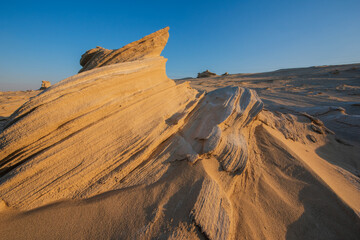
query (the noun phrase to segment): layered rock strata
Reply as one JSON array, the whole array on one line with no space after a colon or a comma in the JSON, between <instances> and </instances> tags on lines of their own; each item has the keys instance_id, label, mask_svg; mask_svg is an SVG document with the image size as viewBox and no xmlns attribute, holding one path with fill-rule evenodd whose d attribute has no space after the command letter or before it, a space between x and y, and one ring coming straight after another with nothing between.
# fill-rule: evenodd
<instances>
[{"instance_id":1,"label":"layered rock strata","mask_svg":"<svg viewBox=\"0 0 360 240\"><path fill-rule=\"evenodd\" d=\"M166 28L117 50L89 50L82 58L83 72L59 82L30 100L18 109L9 119L0 135L0 197L11 207L21 209L31 209L63 199L83 199L114 190L125 189L138 186L153 186L168 178L169 174L177 169L175 161L189 162L185 169L194 174L194 181L186 180L183 187L190 191L180 196L179 202L188 208L187 221L193 222L209 239L232 239L234 235L232 218L233 210L228 194L233 185L232 180L234 175L242 174L248 158L247 138L252 134L251 123L264 106L254 90L236 87L227 87L208 93L198 91L190 87L188 83L177 84L166 76L165 68L166 60L159 55L167 40L168 32ZM206 165L207 161L220 165L221 169L214 174ZM176 188L176 180L167 180L168 188ZM145 232L141 236L147 238L151 236Z\"/></svg>"},{"instance_id":2,"label":"layered rock strata","mask_svg":"<svg viewBox=\"0 0 360 240\"><path fill-rule=\"evenodd\" d=\"M141 59L154 57L160 55L166 44L168 40L169 34L169 27L165 28L157 31L141 39L131 43L119 49L111 50L100 47L93 48L85 52L82 56L80 60L80 64L83 68L78 73L85 71L95 68L97 68L117 63L128 62Z\"/></svg>"}]
</instances>

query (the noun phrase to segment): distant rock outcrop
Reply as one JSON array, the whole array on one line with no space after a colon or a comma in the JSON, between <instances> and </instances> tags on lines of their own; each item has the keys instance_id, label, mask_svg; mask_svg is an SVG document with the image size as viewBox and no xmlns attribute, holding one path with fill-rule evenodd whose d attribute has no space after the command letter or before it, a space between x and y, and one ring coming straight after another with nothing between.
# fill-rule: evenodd
<instances>
[{"instance_id":1,"label":"distant rock outcrop","mask_svg":"<svg viewBox=\"0 0 360 240\"><path fill-rule=\"evenodd\" d=\"M82 56L80 60L80 64L83 68L78 73L85 71L95 68L97 68L117 63L128 62L141 59L159 56L166 44L169 36L169 27L165 28L157 31L137 41L131 43L119 49L111 50L106 49L98 46L85 52Z\"/></svg>"},{"instance_id":2,"label":"distant rock outcrop","mask_svg":"<svg viewBox=\"0 0 360 240\"><path fill-rule=\"evenodd\" d=\"M197 78L204 78L216 76L218 75L215 73L213 73L208 70L205 71L200 73L198 73Z\"/></svg>"},{"instance_id":3,"label":"distant rock outcrop","mask_svg":"<svg viewBox=\"0 0 360 240\"><path fill-rule=\"evenodd\" d=\"M49 88L51 85L52 84L48 81L42 81L41 87L40 90L43 90Z\"/></svg>"}]
</instances>

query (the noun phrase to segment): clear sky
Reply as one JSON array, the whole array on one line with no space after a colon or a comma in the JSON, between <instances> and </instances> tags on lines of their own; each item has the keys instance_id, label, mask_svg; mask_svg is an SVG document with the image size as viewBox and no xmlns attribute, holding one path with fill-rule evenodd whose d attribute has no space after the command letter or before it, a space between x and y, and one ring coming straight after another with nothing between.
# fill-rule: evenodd
<instances>
[{"instance_id":1,"label":"clear sky","mask_svg":"<svg viewBox=\"0 0 360 240\"><path fill-rule=\"evenodd\" d=\"M259 72L284 68L320 65L341 64L360 62L360 0L280 0L194 1L158 1L154 0L140 1L133 0L125 1L66 1L32 1L0 0L0 90L31 89L39 88L42 80L48 80L53 84L76 73L80 68L79 62L81 54L87 50L96 46L112 49L118 48L166 26L170 26L170 37L162 55L169 59L167 65L167 73L170 78L193 77L199 72L208 69L219 74L226 72L232 73Z\"/></svg>"}]
</instances>

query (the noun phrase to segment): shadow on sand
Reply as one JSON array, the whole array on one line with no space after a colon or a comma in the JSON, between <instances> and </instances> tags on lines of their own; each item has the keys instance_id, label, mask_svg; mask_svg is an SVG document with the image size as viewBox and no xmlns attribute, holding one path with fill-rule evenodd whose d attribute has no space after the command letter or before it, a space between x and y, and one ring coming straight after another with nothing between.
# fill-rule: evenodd
<instances>
[{"instance_id":1,"label":"shadow on sand","mask_svg":"<svg viewBox=\"0 0 360 240\"><path fill-rule=\"evenodd\" d=\"M303 188L299 194L299 201L303 204L304 212L298 220L290 224L287 231L286 239L290 240L297 239L322 239L326 240L333 239L359 239L360 233L360 217L329 188L325 182L318 178L312 176L308 181L309 185ZM335 154L327 152L340 150L333 146L334 144L341 148L340 143L334 143L334 139L324 146L317 149L316 153L321 157L330 163L335 164L340 167L349 166L345 161L332 159L333 156L339 156L339 153ZM334 138L333 136L327 138Z\"/></svg>"}]
</instances>

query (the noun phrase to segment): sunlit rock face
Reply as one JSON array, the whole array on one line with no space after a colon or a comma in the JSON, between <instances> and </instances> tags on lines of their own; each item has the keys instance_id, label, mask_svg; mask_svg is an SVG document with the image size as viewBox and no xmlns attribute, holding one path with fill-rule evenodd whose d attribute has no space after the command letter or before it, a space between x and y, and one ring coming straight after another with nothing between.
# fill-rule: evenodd
<instances>
[{"instance_id":1,"label":"sunlit rock face","mask_svg":"<svg viewBox=\"0 0 360 240\"><path fill-rule=\"evenodd\" d=\"M131 43L121 48L113 50L109 50L101 47L97 47L89 50L83 54L80 60L80 64L83 68L78 73L85 71L95 68L97 68L117 63L128 62L141 59L155 57L160 55L166 44L168 40L169 36L169 27L165 28L157 31L137 41Z\"/></svg>"}]
</instances>

